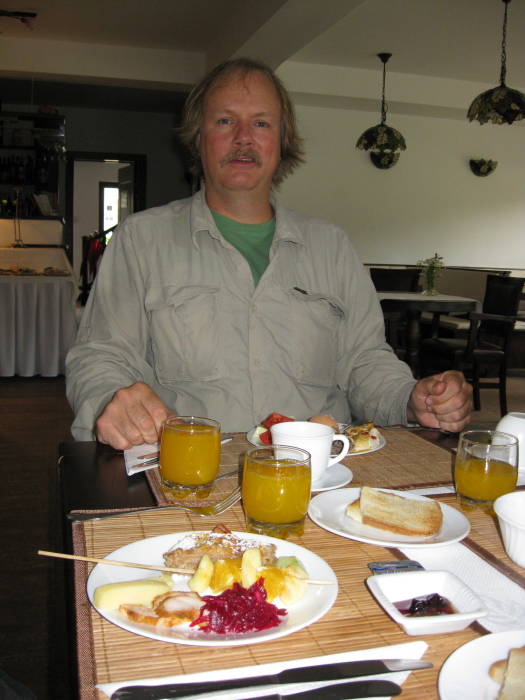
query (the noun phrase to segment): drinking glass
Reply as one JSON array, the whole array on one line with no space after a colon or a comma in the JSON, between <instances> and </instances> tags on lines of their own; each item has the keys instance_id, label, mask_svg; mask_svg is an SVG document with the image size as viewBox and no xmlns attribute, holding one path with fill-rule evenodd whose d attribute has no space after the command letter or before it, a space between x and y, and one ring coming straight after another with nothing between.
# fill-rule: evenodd
<instances>
[{"instance_id":1,"label":"drinking glass","mask_svg":"<svg viewBox=\"0 0 525 700\"><path fill-rule=\"evenodd\" d=\"M183 496L197 493L203 497L211 488L219 470L221 449L220 444L220 424L213 419L191 416L170 416L164 421L161 434L159 467L162 483L165 488L177 491L177 495Z\"/></svg>"},{"instance_id":2,"label":"drinking glass","mask_svg":"<svg viewBox=\"0 0 525 700\"><path fill-rule=\"evenodd\" d=\"M461 433L459 441L455 465L455 483L457 495L461 508L465 510L473 510L478 507L493 515L493 503L501 495L514 491L516 487L518 472L518 439L512 435L501 432L489 430L472 430Z\"/></svg>"},{"instance_id":3,"label":"drinking glass","mask_svg":"<svg viewBox=\"0 0 525 700\"><path fill-rule=\"evenodd\" d=\"M310 499L311 481L310 454L305 450L293 447L278 445L273 445L262 448L255 448L248 450L245 456L242 487L242 497L248 532L256 533L285 539L292 535L302 536L304 529L304 522Z\"/></svg>"}]
</instances>

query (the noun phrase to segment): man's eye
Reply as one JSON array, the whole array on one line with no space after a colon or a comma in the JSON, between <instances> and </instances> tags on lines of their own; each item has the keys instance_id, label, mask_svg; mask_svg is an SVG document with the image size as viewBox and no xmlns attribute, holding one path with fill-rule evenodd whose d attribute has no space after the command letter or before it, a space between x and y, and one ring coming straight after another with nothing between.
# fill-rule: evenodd
<instances>
[{"instance_id":1,"label":"man's eye","mask_svg":"<svg viewBox=\"0 0 525 700\"><path fill-rule=\"evenodd\" d=\"M257 127L268 127L270 126L269 123L263 120L257 120L255 123Z\"/></svg>"},{"instance_id":2,"label":"man's eye","mask_svg":"<svg viewBox=\"0 0 525 700\"><path fill-rule=\"evenodd\" d=\"M218 124L222 125L226 125L231 123L231 119L226 117L224 117L218 119Z\"/></svg>"}]
</instances>

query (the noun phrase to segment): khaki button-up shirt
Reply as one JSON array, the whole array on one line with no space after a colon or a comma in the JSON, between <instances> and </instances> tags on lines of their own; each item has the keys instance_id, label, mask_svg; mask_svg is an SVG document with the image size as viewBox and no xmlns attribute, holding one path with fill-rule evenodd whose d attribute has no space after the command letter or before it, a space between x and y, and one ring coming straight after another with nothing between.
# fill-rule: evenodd
<instances>
[{"instance_id":1,"label":"khaki button-up shirt","mask_svg":"<svg viewBox=\"0 0 525 700\"><path fill-rule=\"evenodd\" d=\"M408 367L398 360L385 341L382 313L371 280L361 265L345 232L332 224L287 210L275 201L276 227L269 264L255 289L247 260L218 232L201 190L195 197L129 216L114 234L106 250L80 324L77 340L67 357L67 392L76 415L72 430L75 439L92 440L95 421L116 390L141 380L149 385L178 414L214 417L226 431L247 431L274 410L301 420L319 412L331 414L340 421L372 419L381 424L406 422L406 404L415 381Z\"/></svg>"}]
</instances>

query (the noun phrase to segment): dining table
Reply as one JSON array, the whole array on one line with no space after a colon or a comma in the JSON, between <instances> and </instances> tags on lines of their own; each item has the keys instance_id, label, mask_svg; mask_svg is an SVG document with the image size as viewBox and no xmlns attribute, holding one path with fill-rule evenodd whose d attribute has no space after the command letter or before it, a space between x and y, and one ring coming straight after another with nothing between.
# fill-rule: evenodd
<instances>
[{"instance_id":1,"label":"dining table","mask_svg":"<svg viewBox=\"0 0 525 700\"><path fill-rule=\"evenodd\" d=\"M407 322L406 339L406 361L410 366L417 378L419 374L419 362L418 358L421 333L421 316L423 312L452 314L465 313L472 311L481 311L481 302L473 298L444 294L426 294L422 292L388 291L382 291L377 293L383 312L401 312L406 315Z\"/></svg>"},{"instance_id":2,"label":"dining table","mask_svg":"<svg viewBox=\"0 0 525 700\"><path fill-rule=\"evenodd\" d=\"M107 700L116 688L140 681L181 680L198 671L239 677L276 663L291 667L307 663L350 659L407 656L432 662L431 668L409 672L402 679L402 698L437 700L439 676L445 661L456 649L496 630L519 627L525 631L525 571L507 558L495 519L483 511L465 513L468 528L461 539L433 547L386 542L362 541L329 530L307 517L303 535L288 541L320 556L333 569L338 581L337 599L321 618L289 635L267 641L235 646L200 646L160 641L128 631L102 617L89 602L85 588L94 564L86 561L55 561L67 578L66 613L72 660L76 665L72 695L83 700ZM123 453L96 442L69 442L60 444L57 465L57 516L62 528L56 546L77 556L104 558L120 547L151 537L166 536L175 543L181 533L211 529L219 525L236 532L245 532L245 521L241 502L219 516L206 518L174 509L161 508L177 502L173 495L163 489L157 467L127 475ZM366 581L371 574L370 562L399 561L417 559L427 569L446 570L456 574L485 601L494 601L497 612L485 627L481 619L462 630L446 634L407 636L370 594ZM419 427L385 426L379 428L380 442L365 454L349 454L340 464L348 471L342 487L312 494L312 504L318 496L339 498L364 485L423 495L438 501L444 509L459 510L453 486L453 467L457 435ZM243 455L251 446L246 433L240 432L222 447L220 474L233 474L216 483L207 499L216 500L235 488L242 474ZM465 668L465 674L477 673L475 668Z\"/></svg>"}]
</instances>

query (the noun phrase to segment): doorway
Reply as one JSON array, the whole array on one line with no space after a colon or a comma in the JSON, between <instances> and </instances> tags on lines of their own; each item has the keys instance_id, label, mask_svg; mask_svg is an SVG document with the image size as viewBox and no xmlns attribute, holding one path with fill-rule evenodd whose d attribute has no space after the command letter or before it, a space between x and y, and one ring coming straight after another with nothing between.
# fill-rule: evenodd
<instances>
[{"instance_id":1,"label":"doorway","mask_svg":"<svg viewBox=\"0 0 525 700\"><path fill-rule=\"evenodd\" d=\"M146 156L138 154L123 154L71 151L66 154L65 192L65 222L64 244L77 278L79 278L82 259L82 237L100 232L100 183L115 182L119 189L119 221L123 220L127 214L142 210L145 206Z\"/></svg>"}]
</instances>

